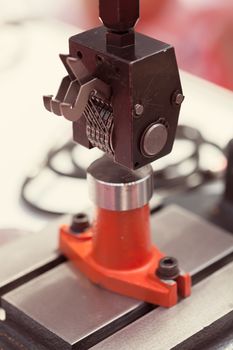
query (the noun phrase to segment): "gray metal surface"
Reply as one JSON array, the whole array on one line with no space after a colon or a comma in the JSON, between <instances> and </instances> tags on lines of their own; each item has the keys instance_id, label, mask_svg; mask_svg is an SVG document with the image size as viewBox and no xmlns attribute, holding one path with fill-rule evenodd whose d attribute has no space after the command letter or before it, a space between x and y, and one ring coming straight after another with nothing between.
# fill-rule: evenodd
<instances>
[{"instance_id":1,"label":"gray metal surface","mask_svg":"<svg viewBox=\"0 0 233 350\"><path fill-rule=\"evenodd\" d=\"M60 224L70 220L68 217L64 217L57 220L55 220L43 230L40 232L31 234L4 245L0 249L0 266L5 268L0 268L0 294L5 290L7 286L22 278L26 275L34 273L34 271L54 262L59 256L57 248L58 246L58 228Z\"/></svg>"},{"instance_id":2,"label":"gray metal surface","mask_svg":"<svg viewBox=\"0 0 233 350\"><path fill-rule=\"evenodd\" d=\"M5 295L2 299L2 304L6 311L8 321L13 319L17 323L23 325L25 330L30 332L49 345L48 349L69 349L81 346L85 349L89 344L93 345L119 328L119 323L124 326L131 320L138 317L147 306L143 303L108 292L95 286L68 264L66 263L52 270ZM233 237L221 230L179 208L174 206L164 210L152 217L153 239L168 255L172 255L178 258L181 267L193 275L218 259L229 254L233 249ZM170 313L170 310L162 310L158 313ZM182 319L185 327L186 320Z\"/></svg>"},{"instance_id":3,"label":"gray metal surface","mask_svg":"<svg viewBox=\"0 0 233 350\"><path fill-rule=\"evenodd\" d=\"M179 257L180 266L186 270L195 273L233 251L233 237L216 227L179 207L173 205L168 207L160 212L151 216L152 234L153 241L168 255ZM5 266L0 271L0 292L7 285L28 274L50 262L54 261L58 256L58 228L60 224L69 221L69 217L62 217L49 225L43 231L20 238L13 242L5 245L0 248L0 266ZM199 261L198 268L195 261ZM199 249L193 249L196 245Z\"/></svg>"},{"instance_id":4,"label":"gray metal surface","mask_svg":"<svg viewBox=\"0 0 233 350\"><path fill-rule=\"evenodd\" d=\"M97 205L102 208L110 210L124 211L139 208L148 203L153 194L153 173L151 164L134 171L115 163L109 158L105 156L97 160L91 164L87 171L87 178L89 186L90 199Z\"/></svg>"},{"instance_id":5,"label":"gray metal surface","mask_svg":"<svg viewBox=\"0 0 233 350\"><path fill-rule=\"evenodd\" d=\"M2 306L6 311L6 319L16 323L20 322L20 327L37 337L38 341L52 349L68 349L78 343L81 347L81 342L89 343L88 337L95 332L96 339L94 345L101 336L98 331L125 316L124 324L129 322L140 316L140 312L142 303L138 301L112 293L94 285L68 263L64 263L25 285L20 287L3 297L2 302ZM134 311L135 315L130 314L126 323L126 315ZM37 323L41 327L36 327Z\"/></svg>"},{"instance_id":6,"label":"gray metal surface","mask_svg":"<svg viewBox=\"0 0 233 350\"><path fill-rule=\"evenodd\" d=\"M194 214L180 207L172 205L152 216L152 220L153 242L158 245L159 249L168 255L176 257L178 259L180 267L194 275L200 271L233 252L233 236L220 228L208 222Z\"/></svg>"},{"instance_id":7,"label":"gray metal surface","mask_svg":"<svg viewBox=\"0 0 233 350\"><path fill-rule=\"evenodd\" d=\"M221 318L225 316L233 322L233 262L193 287L192 297L184 300L175 307L168 309L158 308L148 314L97 345L92 349L112 350L119 349L130 350L134 349L147 350L166 350L174 347L191 337L196 333L203 331L205 328L205 336L209 335L216 330L212 326L208 331L208 327ZM191 346L183 344L183 349L195 349L194 342ZM233 340L228 345L227 349L233 349ZM197 337L200 343L202 335L200 332ZM203 349L203 347L198 347L196 343L196 349Z\"/></svg>"}]
</instances>

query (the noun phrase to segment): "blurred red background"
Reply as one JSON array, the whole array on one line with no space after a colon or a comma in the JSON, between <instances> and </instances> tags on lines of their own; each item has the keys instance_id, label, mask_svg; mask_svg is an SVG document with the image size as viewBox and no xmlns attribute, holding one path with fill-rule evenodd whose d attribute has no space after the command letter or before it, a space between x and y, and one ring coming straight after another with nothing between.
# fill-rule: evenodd
<instances>
[{"instance_id":1,"label":"blurred red background","mask_svg":"<svg viewBox=\"0 0 233 350\"><path fill-rule=\"evenodd\" d=\"M209 80L225 87L233 90L233 0L227 0L141 0L141 18L137 25L137 30L151 36L174 45L176 49L177 57L180 68ZM70 22L84 29L99 25L98 14L98 0L71 0L71 7L66 7L66 19Z\"/></svg>"}]
</instances>

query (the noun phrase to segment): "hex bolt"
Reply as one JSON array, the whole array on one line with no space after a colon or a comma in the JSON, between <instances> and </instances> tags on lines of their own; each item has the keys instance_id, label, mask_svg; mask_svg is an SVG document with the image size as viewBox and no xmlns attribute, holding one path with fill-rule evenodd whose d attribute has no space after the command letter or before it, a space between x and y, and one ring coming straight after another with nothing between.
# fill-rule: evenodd
<instances>
[{"instance_id":1,"label":"hex bolt","mask_svg":"<svg viewBox=\"0 0 233 350\"><path fill-rule=\"evenodd\" d=\"M161 279L166 280L173 280L177 278L179 276L180 272L178 265L178 262L176 258L170 256L166 256L159 261L159 265L155 272L157 276Z\"/></svg>"},{"instance_id":2,"label":"hex bolt","mask_svg":"<svg viewBox=\"0 0 233 350\"><path fill-rule=\"evenodd\" d=\"M85 232L90 226L89 220L87 215L84 213L79 213L75 215L74 215L72 219L72 224L71 222L70 228L71 232L75 234L79 234Z\"/></svg>"},{"instance_id":3,"label":"hex bolt","mask_svg":"<svg viewBox=\"0 0 233 350\"><path fill-rule=\"evenodd\" d=\"M179 91L177 91L173 94L172 98L172 102L176 105L181 105L185 98L183 94Z\"/></svg>"},{"instance_id":4,"label":"hex bolt","mask_svg":"<svg viewBox=\"0 0 233 350\"><path fill-rule=\"evenodd\" d=\"M143 112L144 112L144 108L143 105L139 104L136 104L134 107L134 109L136 117L138 117L142 116Z\"/></svg>"},{"instance_id":5,"label":"hex bolt","mask_svg":"<svg viewBox=\"0 0 233 350\"><path fill-rule=\"evenodd\" d=\"M115 32L124 33L133 28L137 21L139 17L139 0L133 0L129 1L121 0L99 0L99 9L100 17L103 23L110 31Z\"/></svg>"}]
</instances>

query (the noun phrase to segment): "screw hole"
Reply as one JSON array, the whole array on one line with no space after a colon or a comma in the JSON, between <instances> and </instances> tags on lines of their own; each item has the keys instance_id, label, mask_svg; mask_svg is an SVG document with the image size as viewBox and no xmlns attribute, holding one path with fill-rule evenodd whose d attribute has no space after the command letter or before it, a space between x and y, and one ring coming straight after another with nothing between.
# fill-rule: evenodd
<instances>
[{"instance_id":1,"label":"screw hole","mask_svg":"<svg viewBox=\"0 0 233 350\"><path fill-rule=\"evenodd\" d=\"M101 64L104 60L102 56L98 55L96 55L96 60L97 64Z\"/></svg>"},{"instance_id":2,"label":"screw hole","mask_svg":"<svg viewBox=\"0 0 233 350\"><path fill-rule=\"evenodd\" d=\"M77 57L81 59L83 58L83 55L81 51L78 51L77 53Z\"/></svg>"},{"instance_id":3,"label":"screw hole","mask_svg":"<svg viewBox=\"0 0 233 350\"><path fill-rule=\"evenodd\" d=\"M82 219L86 219L87 217L88 216L84 213L79 213L75 215L74 218L77 219L81 220Z\"/></svg>"},{"instance_id":4,"label":"screw hole","mask_svg":"<svg viewBox=\"0 0 233 350\"><path fill-rule=\"evenodd\" d=\"M163 261L164 265L169 266L175 265L174 264L174 260L172 258L168 257L169 258L165 258Z\"/></svg>"}]
</instances>

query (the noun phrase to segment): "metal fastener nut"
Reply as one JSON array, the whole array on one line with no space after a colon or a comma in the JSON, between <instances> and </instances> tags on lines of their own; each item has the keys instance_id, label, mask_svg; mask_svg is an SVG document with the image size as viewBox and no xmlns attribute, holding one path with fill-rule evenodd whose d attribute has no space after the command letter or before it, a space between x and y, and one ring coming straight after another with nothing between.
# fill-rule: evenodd
<instances>
[{"instance_id":1,"label":"metal fastener nut","mask_svg":"<svg viewBox=\"0 0 233 350\"><path fill-rule=\"evenodd\" d=\"M128 31L129 29L133 28L137 21L139 17L139 0L131 0L130 2L123 0L116 0L112 1L106 0L99 0L99 9L100 17L104 25L113 32L117 32L124 33Z\"/></svg>"}]
</instances>

